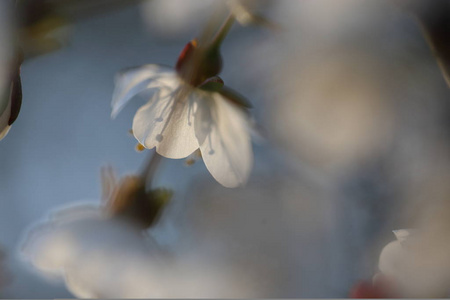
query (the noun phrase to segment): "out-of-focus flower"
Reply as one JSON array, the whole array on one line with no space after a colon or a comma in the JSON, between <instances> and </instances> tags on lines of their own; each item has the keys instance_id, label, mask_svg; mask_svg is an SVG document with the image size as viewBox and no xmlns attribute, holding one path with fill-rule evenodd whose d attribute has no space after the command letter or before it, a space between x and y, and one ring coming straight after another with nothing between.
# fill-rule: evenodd
<instances>
[{"instance_id":1,"label":"out-of-focus flower","mask_svg":"<svg viewBox=\"0 0 450 300\"><path fill-rule=\"evenodd\" d=\"M155 254L149 240L145 238L140 228L123 220L106 218L102 210L97 207L75 206L58 211L41 225L34 228L29 234L23 248L23 255L33 266L44 274L56 276L62 275L69 290L78 297L86 298L109 297L113 298L130 297L142 297L143 293L142 289L146 289L146 295L154 297L160 296L156 287L148 284L156 284L156 281L149 281L145 286L137 281L144 274L148 277L152 277L156 262ZM122 280L113 281L113 277L121 278ZM112 281L113 285L105 286Z\"/></svg>"},{"instance_id":2,"label":"out-of-focus flower","mask_svg":"<svg viewBox=\"0 0 450 300\"><path fill-rule=\"evenodd\" d=\"M20 70L21 58L19 58L12 70L10 77L10 87L1 95L0 104L0 140L4 138L10 130L11 126L17 118L19 114L22 102L22 87L21 83Z\"/></svg>"},{"instance_id":3,"label":"out-of-focus flower","mask_svg":"<svg viewBox=\"0 0 450 300\"><path fill-rule=\"evenodd\" d=\"M0 140L4 138L8 133L12 125L18 117L20 110L22 102L22 88L21 83L20 70L21 58L17 58L15 63L11 64L11 62L5 66L5 70L9 70L6 82L6 88L0 91Z\"/></svg>"},{"instance_id":4,"label":"out-of-focus flower","mask_svg":"<svg viewBox=\"0 0 450 300\"><path fill-rule=\"evenodd\" d=\"M423 297L427 298L434 297L447 297L449 293L448 285L450 281L450 271L447 264L442 264L434 257L433 253L427 245L423 245L422 233L403 229L393 231L398 239L386 245L381 252L378 265L382 275L386 276L394 285L399 294L405 297ZM441 245L433 245L438 247Z\"/></svg>"},{"instance_id":5,"label":"out-of-focus flower","mask_svg":"<svg viewBox=\"0 0 450 300\"><path fill-rule=\"evenodd\" d=\"M15 63L13 59L13 54L14 48L12 34L11 10L7 3L8 2L1 2L0 5L0 140L5 137L16 117L20 108L21 96L19 69L20 63Z\"/></svg>"},{"instance_id":6,"label":"out-of-focus flower","mask_svg":"<svg viewBox=\"0 0 450 300\"><path fill-rule=\"evenodd\" d=\"M276 86L278 102L270 103L271 113L273 117L272 126L273 133L281 144L290 149L302 159L319 168L334 172L351 169L355 165L382 150L392 135L392 128L394 124L394 112L381 87L383 84L379 76L379 66L367 59L367 54L356 51L352 53L339 47L334 47L332 51L323 51L309 55L298 55L287 59L283 64L280 73L276 73L277 78L285 78Z\"/></svg>"},{"instance_id":7,"label":"out-of-focus flower","mask_svg":"<svg viewBox=\"0 0 450 300\"><path fill-rule=\"evenodd\" d=\"M156 190L146 193L141 180L135 176L125 177L118 186L114 176L111 172L106 172L103 177L103 196L106 203L101 206L90 204L79 204L57 211L39 225L30 230L22 247L22 256L43 274L51 278L63 277L67 288L76 296L82 298L183 298L252 297L251 290L243 283L238 281L229 267L203 257L170 253L158 245L144 229L154 225L170 195L168 191Z\"/></svg>"},{"instance_id":8,"label":"out-of-focus flower","mask_svg":"<svg viewBox=\"0 0 450 300\"><path fill-rule=\"evenodd\" d=\"M126 103L135 96L144 92L153 93L148 103L138 110L133 121L133 134L142 145L149 149L155 148L159 154L168 158L178 159L187 157L200 148L202 157L208 170L217 181L227 187L234 187L245 184L250 173L253 161L253 156L249 128L249 117L246 111L248 104L240 95L225 86L222 80L217 76L221 69L222 61L217 45L199 45L194 41L189 43L181 54L177 64L176 70L166 67L157 65L148 65L125 71L118 76L112 102L112 117L116 116Z\"/></svg>"},{"instance_id":9,"label":"out-of-focus flower","mask_svg":"<svg viewBox=\"0 0 450 300\"><path fill-rule=\"evenodd\" d=\"M67 0L63 1L41 0L19 0L10 2L15 2L16 28L14 28L12 20L13 10L6 1L0 3L0 95L0 140L6 136L19 113L22 101L22 90L20 74L20 69L23 59L47 53L60 48L63 44L67 44L69 18L75 18L89 15L100 8L107 8L114 7L123 0L116 0L112 2L97 1L97 5L86 5L88 1L77 1ZM11 33L15 33L14 38Z\"/></svg>"},{"instance_id":10,"label":"out-of-focus flower","mask_svg":"<svg viewBox=\"0 0 450 300\"><path fill-rule=\"evenodd\" d=\"M153 242L143 230L155 224L170 194L159 191L146 192L143 180L136 176L130 176L123 179L119 184L115 183L115 178L110 172L106 172L103 177L103 191L106 202L103 206L87 205L77 205L57 211L41 224L33 228L28 235L22 249L24 258L40 271L51 276L63 275L67 286L72 293L79 297L88 298L104 297L109 298L136 297L160 297L156 270L159 263L158 253Z\"/></svg>"}]
</instances>

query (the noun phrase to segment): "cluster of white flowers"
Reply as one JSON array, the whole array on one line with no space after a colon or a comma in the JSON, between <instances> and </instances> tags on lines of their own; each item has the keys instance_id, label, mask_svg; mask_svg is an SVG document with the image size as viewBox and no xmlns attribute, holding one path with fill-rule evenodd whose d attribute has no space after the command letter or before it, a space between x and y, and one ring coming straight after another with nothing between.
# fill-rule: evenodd
<instances>
[{"instance_id":1,"label":"cluster of white flowers","mask_svg":"<svg viewBox=\"0 0 450 300\"><path fill-rule=\"evenodd\" d=\"M29 231L22 245L22 259L50 278L62 278L69 291L77 297L86 298L246 297L256 295L251 275L222 263L198 263L202 254L184 255L161 247L151 234L172 191L161 196L153 186L156 168L152 159L139 175L129 176L119 185L111 175L104 183L106 204L78 204L57 210ZM161 156L170 159L201 158L212 177L225 188L244 187L249 180L254 161L251 135L254 129L248 101L237 92L229 88L219 76L223 66L220 47L235 20L241 24L274 25L256 13L261 4L270 1L240 0L172 0L142 2L144 20L156 30L163 29L166 37L190 31L189 21L201 21L218 5L226 7L228 17L219 28L212 20L198 38L189 42L181 53L174 67L152 64L126 69L117 74L111 104L114 119L132 99L143 97L147 102L137 110L132 122L132 132L141 150L154 149L154 158ZM358 8L357 0L350 0L338 5L331 0L313 2L271 1L276 13L291 18L295 30L307 20L313 29L306 33L303 51L291 51L290 46L286 47L289 58L270 74L292 80L279 80L278 98L269 109L275 135L303 160L337 179L354 171L361 164L377 158L396 137L397 103L398 94L390 95L383 67L378 60L368 61L366 48L342 46L343 32L360 35L359 18L349 20ZM450 265L447 261L446 247L428 252L425 234L410 230L395 230L396 239L384 247L379 258L379 272L360 294L383 296L449 296ZM0 46L0 140L6 136L18 114L21 102L20 58L14 56L15 50ZM280 194L270 194L272 185L251 193L257 203L251 203L253 207L261 204L264 197L272 205L287 206L288 214L280 213L270 205L270 216L275 212L285 222L297 227L315 223L313 219L297 223L299 208L286 201L273 202ZM248 236L253 236L259 245L265 245L267 232L262 230L256 234L242 230L235 238L240 247ZM219 233L213 226L205 226L207 233L199 234L210 238L211 247L221 247L227 242L209 237ZM10 44L9 32L2 22L2 9L4 5L0 2L0 43ZM442 69L448 78L447 59L437 48ZM272 219L260 213L261 222L253 225L258 229ZM225 206L204 205L207 209L221 211ZM241 225L235 217L231 232L239 230ZM429 36L436 30L424 24ZM379 282L381 277L389 283L389 289ZM309 59L310 52L321 52L313 59ZM306 45L308 40L318 40L316 45ZM304 18L297 24L298 9ZM257 265L257 260L239 268ZM210 199L223 200L213 194ZM240 219L248 221L244 212ZM308 172L309 166L305 164L304 173ZM272 256L263 256L267 260L272 260ZM286 255L286 262L293 257Z\"/></svg>"},{"instance_id":2,"label":"cluster of white flowers","mask_svg":"<svg viewBox=\"0 0 450 300\"><path fill-rule=\"evenodd\" d=\"M37 269L51 277L63 277L68 288L75 296L85 298L194 297L235 297L247 294L247 288L235 280L232 275L219 268L210 268L197 272L198 266L183 259L179 262L170 261L145 230L154 225L166 201L154 190L149 191L146 180L152 177L159 155L172 159L182 159L199 152L208 170L218 182L227 187L236 187L247 183L253 163L253 155L250 134L250 117L247 110L248 104L242 96L225 86L222 79L217 76L223 66L219 46L236 18L243 22L252 22L250 13L236 1L230 1L229 6L233 11L211 41L201 39L190 42L182 52L174 69L159 65L148 65L123 71L117 77L112 103L112 117L116 116L131 99L138 95L149 96L148 103L138 110L133 121L132 132L140 144L147 149L157 148L155 155L141 176L128 176L118 185L112 172L103 173L103 182L105 205L77 205L59 210L30 230L22 246L23 258ZM14 110L15 81L9 90L10 97L0 121L8 122Z\"/></svg>"}]
</instances>

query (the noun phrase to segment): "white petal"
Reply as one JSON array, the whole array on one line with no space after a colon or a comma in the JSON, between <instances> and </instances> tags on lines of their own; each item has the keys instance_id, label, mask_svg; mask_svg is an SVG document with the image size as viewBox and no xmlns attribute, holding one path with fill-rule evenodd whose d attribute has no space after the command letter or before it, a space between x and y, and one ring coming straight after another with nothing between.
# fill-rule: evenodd
<instances>
[{"instance_id":1,"label":"white petal","mask_svg":"<svg viewBox=\"0 0 450 300\"><path fill-rule=\"evenodd\" d=\"M158 65L146 65L139 67L125 70L117 75L115 82L115 89L113 94L112 107L112 117L114 118L128 102L131 99L138 94L146 90L161 88L173 88L178 84L177 75L171 68Z\"/></svg>"},{"instance_id":2,"label":"white petal","mask_svg":"<svg viewBox=\"0 0 450 300\"><path fill-rule=\"evenodd\" d=\"M392 241L385 246L382 250L380 254L379 260L379 264L378 266L380 271L384 274L393 276L397 276L402 270L398 268L401 267L401 262L405 260L406 253L399 241Z\"/></svg>"},{"instance_id":3,"label":"white petal","mask_svg":"<svg viewBox=\"0 0 450 300\"><path fill-rule=\"evenodd\" d=\"M209 171L214 178L225 187L234 187L245 184L250 173L253 163L253 156L250 136L248 126L248 118L242 110L227 100L217 93L212 93L199 104L198 112L196 116L196 133L200 146L201 153L206 166Z\"/></svg>"},{"instance_id":4,"label":"white petal","mask_svg":"<svg viewBox=\"0 0 450 300\"><path fill-rule=\"evenodd\" d=\"M8 134L10 129L11 129L11 126L7 126L3 129L4 130L0 132L0 140L1 140Z\"/></svg>"},{"instance_id":5,"label":"white petal","mask_svg":"<svg viewBox=\"0 0 450 300\"><path fill-rule=\"evenodd\" d=\"M65 227L56 227L50 223L46 223L34 228L28 235L25 242L22 247L22 254L24 259L28 261L41 271L50 275L56 275L61 273L64 266L74 255L78 250L78 246L75 238L72 232Z\"/></svg>"},{"instance_id":6,"label":"white petal","mask_svg":"<svg viewBox=\"0 0 450 300\"><path fill-rule=\"evenodd\" d=\"M50 275L59 274L67 263L79 250L80 243L77 240L80 232L86 231L86 227L77 228L81 226L89 226L95 220L100 219L101 215L101 211L98 206L84 204L82 205L72 205L53 212L47 220L29 231L22 245L22 254L24 259L27 260L40 270ZM80 225L73 225L78 223Z\"/></svg>"},{"instance_id":7,"label":"white petal","mask_svg":"<svg viewBox=\"0 0 450 300\"><path fill-rule=\"evenodd\" d=\"M4 118L5 114L7 114L9 114L8 109L7 111L9 105L9 111L10 109L11 100L12 84L9 85L10 88L9 89L5 89L4 88L3 93L0 94L0 123L3 123L2 119ZM8 119L9 119L9 115L8 115Z\"/></svg>"},{"instance_id":8,"label":"white petal","mask_svg":"<svg viewBox=\"0 0 450 300\"><path fill-rule=\"evenodd\" d=\"M160 292L164 289L158 282L158 275L162 273L157 263L158 258L150 252L154 249L148 248L143 253L135 250L141 245L119 245L123 240L118 240L116 245L109 248L104 246L86 251L66 269L66 283L69 290L77 297L92 298L150 298L164 296Z\"/></svg>"},{"instance_id":9,"label":"white petal","mask_svg":"<svg viewBox=\"0 0 450 300\"><path fill-rule=\"evenodd\" d=\"M181 87L175 91L167 90L160 90L154 94L153 98L150 102L139 109L134 118L133 123L133 133L137 140L148 149L156 147L156 151L163 156L174 159L185 158L195 151L199 146L195 135L194 124L194 113L197 101L195 93L188 91L187 96L179 96L184 89Z\"/></svg>"},{"instance_id":10,"label":"white petal","mask_svg":"<svg viewBox=\"0 0 450 300\"><path fill-rule=\"evenodd\" d=\"M4 106L2 113L0 115L0 140L4 138L10 130L10 126L8 124L11 113L11 104L12 106L11 99L11 95L12 89L10 88L7 93L7 97L1 97L0 101L4 101L7 103L1 103L1 106Z\"/></svg>"},{"instance_id":11,"label":"white petal","mask_svg":"<svg viewBox=\"0 0 450 300\"><path fill-rule=\"evenodd\" d=\"M408 229L400 229L396 230L393 230L393 232L399 242L402 243L406 241L407 239L411 239L412 236L414 232L414 230Z\"/></svg>"}]
</instances>

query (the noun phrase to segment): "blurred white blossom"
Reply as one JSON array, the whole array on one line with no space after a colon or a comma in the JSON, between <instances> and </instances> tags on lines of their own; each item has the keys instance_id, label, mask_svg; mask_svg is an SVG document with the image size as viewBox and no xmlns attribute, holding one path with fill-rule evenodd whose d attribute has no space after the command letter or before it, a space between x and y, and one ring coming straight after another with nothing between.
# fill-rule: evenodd
<instances>
[{"instance_id":1,"label":"blurred white blossom","mask_svg":"<svg viewBox=\"0 0 450 300\"><path fill-rule=\"evenodd\" d=\"M126 103L135 96L144 92L154 92L149 102L138 110L133 121L133 134L140 143L149 149L155 148L159 154L168 158L178 159L187 157L199 148L207 169L218 182L227 187L234 187L245 184L250 173L253 161L253 156L249 128L249 116L243 109L219 92L203 90L192 86L184 81L175 70L160 65L147 65L124 72L117 77L115 90L112 103L113 110L112 115L116 116Z\"/></svg>"},{"instance_id":2,"label":"blurred white blossom","mask_svg":"<svg viewBox=\"0 0 450 300\"><path fill-rule=\"evenodd\" d=\"M67 287L75 296L83 298L133 298L236 297L251 296L251 289L236 280L233 270L222 264L197 255L179 253L175 254L168 249L162 249L146 229L154 226L170 194L161 190L153 190L146 192L144 180L136 176L127 176L118 184L111 169L105 169L103 175L103 197L104 203L100 206L92 204L76 204L53 212L49 217L29 231L22 246L22 258L29 262L33 267L49 278L63 278Z\"/></svg>"},{"instance_id":3,"label":"blurred white blossom","mask_svg":"<svg viewBox=\"0 0 450 300\"><path fill-rule=\"evenodd\" d=\"M10 130L11 126L14 122L18 116L20 109L22 101L22 90L20 74L20 66L14 70L12 75L13 79L10 84L10 88L5 90L2 98L2 102L3 109L0 115L0 140L4 138Z\"/></svg>"},{"instance_id":4,"label":"blurred white blossom","mask_svg":"<svg viewBox=\"0 0 450 300\"><path fill-rule=\"evenodd\" d=\"M273 120L272 130L281 144L297 153L301 159L305 160L316 167L324 168L328 171L345 170L383 149L392 136L392 131L394 112L385 92L379 88L381 83L376 64L367 59L366 55L357 52L351 53L336 46L331 52L324 51L313 58L308 55L298 55L286 60L282 65L278 78L283 74L290 74L277 87L279 100L275 103L269 103Z\"/></svg>"},{"instance_id":5,"label":"blurred white blossom","mask_svg":"<svg viewBox=\"0 0 450 300\"><path fill-rule=\"evenodd\" d=\"M92 205L77 205L57 211L40 225L31 230L23 246L23 256L38 270L51 277L62 276L68 289L76 296L82 298L126 298L237 297L251 295L245 286L233 279L233 274L214 263L209 266L203 261L185 256L169 259L168 253L163 253L149 236L138 227L125 220L107 218L100 208Z\"/></svg>"},{"instance_id":6,"label":"blurred white blossom","mask_svg":"<svg viewBox=\"0 0 450 300\"><path fill-rule=\"evenodd\" d=\"M24 258L40 271L51 276L62 275L69 290L76 296L84 298L95 298L100 297L111 298L134 297L160 297L157 281L153 279L157 262L156 254L150 241L139 228L124 220L112 219L108 218L100 208L93 205L77 205L57 211L41 224L32 229L28 235L22 249ZM146 281L142 282L144 277Z\"/></svg>"},{"instance_id":7,"label":"blurred white blossom","mask_svg":"<svg viewBox=\"0 0 450 300\"><path fill-rule=\"evenodd\" d=\"M422 244L427 240L421 232L403 229L394 231L397 240L391 242L382 249L379 259L379 268L382 274L391 281L396 291L403 297L423 297L427 298L434 297L447 297L449 292L448 285L450 281L450 272L449 265L433 254L435 254L441 251L432 248L438 248L443 246L439 244L427 245Z\"/></svg>"},{"instance_id":8,"label":"blurred white blossom","mask_svg":"<svg viewBox=\"0 0 450 300\"><path fill-rule=\"evenodd\" d=\"M206 297L210 298L223 297L229 298L242 297L250 297L256 294L248 285L238 280L233 269L222 262L212 261L206 257L179 254L175 257L159 248L155 241L151 239L147 233L125 219L108 218L99 206L78 204L58 211L30 231L22 248L22 256L39 271L51 278L62 276L69 291L79 298L171 298Z\"/></svg>"},{"instance_id":9,"label":"blurred white blossom","mask_svg":"<svg viewBox=\"0 0 450 300\"><path fill-rule=\"evenodd\" d=\"M11 98L9 94L7 97L2 97L1 100L3 102L2 105L6 105L7 106L3 108L3 112L0 115L0 139L3 139L8 133L11 127L9 125L9 120L11 113Z\"/></svg>"}]
</instances>

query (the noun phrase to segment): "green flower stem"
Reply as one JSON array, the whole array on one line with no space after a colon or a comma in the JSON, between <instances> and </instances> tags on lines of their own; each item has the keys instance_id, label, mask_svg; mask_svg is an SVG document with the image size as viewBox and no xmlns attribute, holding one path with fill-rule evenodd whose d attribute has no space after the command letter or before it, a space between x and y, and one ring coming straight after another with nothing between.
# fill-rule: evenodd
<instances>
[{"instance_id":1,"label":"green flower stem","mask_svg":"<svg viewBox=\"0 0 450 300\"><path fill-rule=\"evenodd\" d=\"M214 37L211 43L210 47L213 49L218 49L228 34L235 21L235 18L233 14L229 14L228 16Z\"/></svg>"},{"instance_id":2,"label":"green flower stem","mask_svg":"<svg viewBox=\"0 0 450 300\"><path fill-rule=\"evenodd\" d=\"M155 176L157 170L162 161L162 156L158 154L155 149L154 154L150 154L149 158L148 158L146 163L142 166L142 169L140 173L141 178L151 187L151 183L152 183Z\"/></svg>"}]
</instances>

